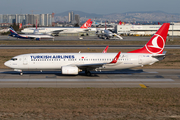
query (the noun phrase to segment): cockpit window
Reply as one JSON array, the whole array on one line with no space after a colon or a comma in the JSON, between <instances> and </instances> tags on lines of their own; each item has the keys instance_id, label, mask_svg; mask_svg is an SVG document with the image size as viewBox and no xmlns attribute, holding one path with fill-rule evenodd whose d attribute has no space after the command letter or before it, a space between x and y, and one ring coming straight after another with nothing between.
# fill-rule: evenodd
<instances>
[{"instance_id":1,"label":"cockpit window","mask_svg":"<svg viewBox=\"0 0 180 120\"><path fill-rule=\"evenodd\" d=\"M16 61L17 59L18 58L13 58L10 60Z\"/></svg>"}]
</instances>

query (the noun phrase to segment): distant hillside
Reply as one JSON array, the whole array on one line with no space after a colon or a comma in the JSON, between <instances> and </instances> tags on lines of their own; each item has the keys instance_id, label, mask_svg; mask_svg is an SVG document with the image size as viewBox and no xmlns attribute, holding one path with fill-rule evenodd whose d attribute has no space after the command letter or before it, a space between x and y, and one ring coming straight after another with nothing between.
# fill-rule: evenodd
<instances>
[{"instance_id":1,"label":"distant hillside","mask_svg":"<svg viewBox=\"0 0 180 120\"><path fill-rule=\"evenodd\" d=\"M55 16L60 16L65 17L63 16L68 16L69 12L73 11L74 13L75 14L79 14L81 18L82 17L93 18L97 17L98 18L102 18L103 16L103 15L92 13L86 13L81 11L77 11L71 10L72 11L68 11L61 13L55 14Z\"/></svg>"},{"instance_id":2,"label":"distant hillside","mask_svg":"<svg viewBox=\"0 0 180 120\"><path fill-rule=\"evenodd\" d=\"M118 13L106 15L104 15L104 18L108 19L112 19L113 17L113 20L120 19L120 20L129 21L135 20L136 21L173 21L171 20L175 21L179 21L179 16L180 14L172 13L168 13L160 11L145 11L143 12L132 12L122 13ZM173 20L172 18L173 15Z\"/></svg>"},{"instance_id":3,"label":"distant hillside","mask_svg":"<svg viewBox=\"0 0 180 120\"><path fill-rule=\"evenodd\" d=\"M79 11L76 11L70 10L74 12L74 14L79 14L81 18L82 17L86 17L87 19L89 18L93 19L96 18L98 20L114 20L131 21L180 21L180 14L174 13L168 13L161 11L151 11L135 12L118 13L106 14L106 15L91 13L87 13ZM66 16L67 17L69 12L71 11L66 11L66 12L55 14L56 20L56 21L61 19L61 18Z\"/></svg>"}]
</instances>

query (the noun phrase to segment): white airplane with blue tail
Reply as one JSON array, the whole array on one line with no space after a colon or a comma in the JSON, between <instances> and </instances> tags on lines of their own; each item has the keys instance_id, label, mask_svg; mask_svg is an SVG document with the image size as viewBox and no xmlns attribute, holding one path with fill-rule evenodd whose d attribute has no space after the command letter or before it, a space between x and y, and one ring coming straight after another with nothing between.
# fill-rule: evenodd
<instances>
[{"instance_id":1,"label":"white airplane with blue tail","mask_svg":"<svg viewBox=\"0 0 180 120\"><path fill-rule=\"evenodd\" d=\"M50 35L42 34L18 34L11 26L10 28L10 32L11 34L9 36L18 38L19 40L19 38L24 39L33 39L37 40L46 39L50 39L54 40L54 37Z\"/></svg>"}]
</instances>

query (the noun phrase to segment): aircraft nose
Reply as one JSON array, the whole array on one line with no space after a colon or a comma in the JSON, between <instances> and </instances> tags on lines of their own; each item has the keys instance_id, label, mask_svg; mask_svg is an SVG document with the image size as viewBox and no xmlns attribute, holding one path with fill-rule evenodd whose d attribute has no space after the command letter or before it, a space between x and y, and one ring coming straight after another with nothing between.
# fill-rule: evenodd
<instances>
[{"instance_id":1,"label":"aircraft nose","mask_svg":"<svg viewBox=\"0 0 180 120\"><path fill-rule=\"evenodd\" d=\"M11 62L10 61L6 61L4 64L5 66L10 67L11 66Z\"/></svg>"}]
</instances>

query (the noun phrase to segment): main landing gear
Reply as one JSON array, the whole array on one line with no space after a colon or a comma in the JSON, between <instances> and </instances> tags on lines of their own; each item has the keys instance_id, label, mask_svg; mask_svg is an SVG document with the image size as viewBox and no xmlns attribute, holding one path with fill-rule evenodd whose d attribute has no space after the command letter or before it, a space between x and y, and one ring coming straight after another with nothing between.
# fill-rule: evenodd
<instances>
[{"instance_id":1,"label":"main landing gear","mask_svg":"<svg viewBox=\"0 0 180 120\"><path fill-rule=\"evenodd\" d=\"M91 72L87 70L86 69L85 73L87 76L91 76Z\"/></svg>"}]
</instances>

